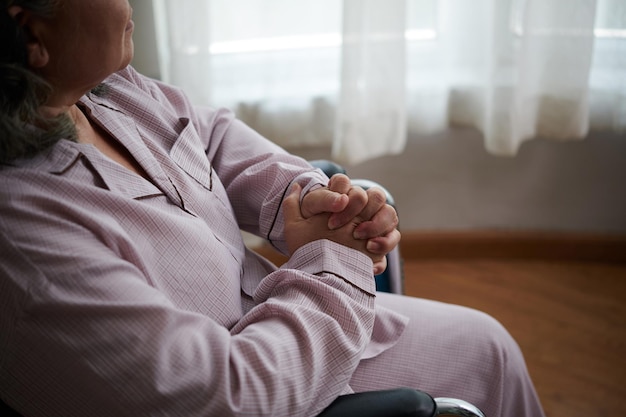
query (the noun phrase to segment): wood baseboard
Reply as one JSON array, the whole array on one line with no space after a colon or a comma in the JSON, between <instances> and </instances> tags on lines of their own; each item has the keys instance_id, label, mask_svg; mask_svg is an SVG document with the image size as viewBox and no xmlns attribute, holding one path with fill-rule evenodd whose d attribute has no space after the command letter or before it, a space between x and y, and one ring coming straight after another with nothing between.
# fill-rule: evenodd
<instances>
[{"instance_id":1,"label":"wood baseboard","mask_svg":"<svg viewBox=\"0 0 626 417\"><path fill-rule=\"evenodd\" d=\"M558 232L532 231L403 231L400 246L403 259L459 259L466 258L509 259L527 259L561 261L574 261L620 263L626 263L626 235L593 234Z\"/></svg>"}]
</instances>

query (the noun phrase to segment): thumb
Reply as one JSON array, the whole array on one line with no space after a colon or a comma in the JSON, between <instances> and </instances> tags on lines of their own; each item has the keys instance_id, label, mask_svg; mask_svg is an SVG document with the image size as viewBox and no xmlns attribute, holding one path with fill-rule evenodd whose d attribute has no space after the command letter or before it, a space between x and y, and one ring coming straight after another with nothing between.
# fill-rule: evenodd
<instances>
[{"instance_id":1,"label":"thumb","mask_svg":"<svg viewBox=\"0 0 626 417\"><path fill-rule=\"evenodd\" d=\"M283 210L283 214L285 219L285 223L299 220L303 218L301 213L300 204L301 186L297 183L293 183L290 188L288 195L284 199L282 204Z\"/></svg>"}]
</instances>

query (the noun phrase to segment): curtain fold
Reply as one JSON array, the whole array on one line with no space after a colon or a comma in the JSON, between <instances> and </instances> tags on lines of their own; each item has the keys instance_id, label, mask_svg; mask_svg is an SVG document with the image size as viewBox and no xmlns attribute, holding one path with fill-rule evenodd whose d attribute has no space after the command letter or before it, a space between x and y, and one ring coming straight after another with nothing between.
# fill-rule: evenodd
<instances>
[{"instance_id":1,"label":"curtain fold","mask_svg":"<svg viewBox=\"0 0 626 417\"><path fill-rule=\"evenodd\" d=\"M152 0L159 10L158 27L165 40L160 42L164 79L183 87L197 104L232 107L245 122L282 146L332 145L333 159L350 166L385 154L402 152L408 134L431 133L455 126L471 126L483 133L486 150L492 154L514 156L523 142L532 138L577 139L585 137L590 129L626 131L626 0L298 0L182 0L176 3L165 0Z\"/></svg>"},{"instance_id":2,"label":"curtain fold","mask_svg":"<svg viewBox=\"0 0 626 417\"><path fill-rule=\"evenodd\" d=\"M341 68L341 88L337 113L336 132L331 154L335 160L348 164L355 164L382 155L402 152L406 141L406 58L405 41L406 0L343 0L343 42Z\"/></svg>"},{"instance_id":3,"label":"curtain fold","mask_svg":"<svg viewBox=\"0 0 626 417\"><path fill-rule=\"evenodd\" d=\"M508 136L508 141L499 140L499 135L486 135L487 148L496 153L514 154L522 141L536 137L542 137L560 139L581 139L587 134L589 127L589 82L594 42L595 0L542 1L534 0L529 2L524 13L521 44L516 63L517 78L513 90L513 97L511 107L511 124L502 136Z\"/></svg>"},{"instance_id":4,"label":"curtain fold","mask_svg":"<svg viewBox=\"0 0 626 417\"><path fill-rule=\"evenodd\" d=\"M486 148L493 154L514 156L523 141L534 138L575 139L583 138L589 130L589 82L594 42L595 0L528 0L518 3L495 0L473 2L475 16L482 16L460 26L456 13L470 12L467 2L460 0L449 0L442 3L443 26L442 33L442 47L450 57L447 70L450 95L449 102L450 116L449 121L453 124L474 126L484 134ZM460 65L470 72L465 80L454 75L454 68ZM512 16L517 16L519 21L512 21Z\"/></svg>"},{"instance_id":5,"label":"curtain fold","mask_svg":"<svg viewBox=\"0 0 626 417\"><path fill-rule=\"evenodd\" d=\"M174 2L166 0L153 0L157 30L159 34L159 50L161 70L161 77L164 81L173 83L183 88L194 102L205 104L212 102L212 58L210 49L211 41L211 0L183 0Z\"/></svg>"}]
</instances>

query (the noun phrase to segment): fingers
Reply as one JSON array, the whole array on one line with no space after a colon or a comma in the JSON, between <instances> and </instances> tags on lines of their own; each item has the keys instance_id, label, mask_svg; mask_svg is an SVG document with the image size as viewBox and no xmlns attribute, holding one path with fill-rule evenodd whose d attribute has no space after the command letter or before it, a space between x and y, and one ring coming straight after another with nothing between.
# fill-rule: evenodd
<instances>
[{"instance_id":1,"label":"fingers","mask_svg":"<svg viewBox=\"0 0 626 417\"><path fill-rule=\"evenodd\" d=\"M385 205L386 195L380 188L374 187L366 191L359 187L353 187L349 178L342 174L336 174L330 179L327 187L318 189L308 193L303 200L301 209L303 217L308 218L321 213L334 213L329 219L328 227L332 230L338 229L352 221L357 223L370 220ZM388 231L377 226L378 235ZM363 238L373 237L368 235Z\"/></svg>"},{"instance_id":2,"label":"fingers","mask_svg":"<svg viewBox=\"0 0 626 417\"><path fill-rule=\"evenodd\" d=\"M328 225L329 229L334 230L345 225L353 219L361 210L365 200L364 199L360 189L353 189L350 178L343 174L335 174L330 179L328 185L328 190L330 191L347 197L345 201L344 207L340 210L333 211L334 214L330 216Z\"/></svg>"},{"instance_id":3,"label":"fingers","mask_svg":"<svg viewBox=\"0 0 626 417\"><path fill-rule=\"evenodd\" d=\"M305 219L321 213L330 213L341 212L348 205L349 197L345 194L341 194L332 191L327 188L320 188L306 194L302 202L302 214Z\"/></svg>"},{"instance_id":4,"label":"fingers","mask_svg":"<svg viewBox=\"0 0 626 417\"><path fill-rule=\"evenodd\" d=\"M401 234L396 228L389 233L384 236L381 236L369 239L366 246L367 251L372 254L385 255L393 250L399 243L401 239Z\"/></svg>"},{"instance_id":5,"label":"fingers","mask_svg":"<svg viewBox=\"0 0 626 417\"><path fill-rule=\"evenodd\" d=\"M389 233L398 227L399 221L396 210L391 206L385 203L380 206L377 204L372 203L372 205L368 204L367 208L358 217L362 219L355 230L355 238L364 239L369 239L374 237L383 236ZM370 211L374 211L373 215Z\"/></svg>"},{"instance_id":6,"label":"fingers","mask_svg":"<svg viewBox=\"0 0 626 417\"><path fill-rule=\"evenodd\" d=\"M351 186L347 192L348 203L342 211L337 212L330 216L328 226L332 230L339 228L354 220L358 222L363 219L358 215L366 208L368 201L368 196L365 190L360 187L353 187Z\"/></svg>"},{"instance_id":7,"label":"fingers","mask_svg":"<svg viewBox=\"0 0 626 417\"><path fill-rule=\"evenodd\" d=\"M378 261L374 261L373 273L374 275L378 275L384 272L387 267L387 261L386 257L383 257L382 259Z\"/></svg>"},{"instance_id":8,"label":"fingers","mask_svg":"<svg viewBox=\"0 0 626 417\"><path fill-rule=\"evenodd\" d=\"M284 199L282 205L284 218L286 223L294 222L302 219L302 215L300 205L300 201L301 187L298 183L294 183L291 187L288 194Z\"/></svg>"},{"instance_id":9,"label":"fingers","mask_svg":"<svg viewBox=\"0 0 626 417\"><path fill-rule=\"evenodd\" d=\"M349 192L351 187L350 179L346 175L340 174L336 174L329 179L328 187L315 190L307 194L302 201L302 215L307 218L323 213L338 213L344 211L350 202ZM336 228L345 225L350 219L345 220L345 216L341 216L341 224L337 224Z\"/></svg>"},{"instance_id":10,"label":"fingers","mask_svg":"<svg viewBox=\"0 0 626 417\"><path fill-rule=\"evenodd\" d=\"M350 200L348 194L351 187L350 179L346 175L340 174L336 174L330 179L327 187L317 189L306 194L302 202L302 215L307 218L323 213L337 213L343 211L348 205ZM347 221L337 226L339 227L347 223Z\"/></svg>"},{"instance_id":11,"label":"fingers","mask_svg":"<svg viewBox=\"0 0 626 417\"><path fill-rule=\"evenodd\" d=\"M367 200L367 204L364 208L358 215L359 219L364 222L367 221L374 220L375 217L380 217L380 220L391 220L391 216L388 215L387 218L383 218L380 216L378 216L379 212L385 208L386 204L386 197L385 193L381 188L377 187L373 187L366 190Z\"/></svg>"},{"instance_id":12,"label":"fingers","mask_svg":"<svg viewBox=\"0 0 626 417\"><path fill-rule=\"evenodd\" d=\"M334 192L342 194L347 194L352 186L351 181L349 177L343 174L334 174L330 179L328 185L328 189Z\"/></svg>"}]
</instances>

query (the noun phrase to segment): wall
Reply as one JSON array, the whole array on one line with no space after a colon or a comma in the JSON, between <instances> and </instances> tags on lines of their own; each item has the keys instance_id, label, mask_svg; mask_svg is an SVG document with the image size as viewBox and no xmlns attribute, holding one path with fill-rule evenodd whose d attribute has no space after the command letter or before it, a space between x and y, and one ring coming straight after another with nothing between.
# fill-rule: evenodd
<instances>
[{"instance_id":1,"label":"wall","mask_svg":"<svg viewBox=\"0 0 626 417\"><path fill-rule=\"evenodd\" d=\"M591 135L584 140L563 142L536 140L525 143L516 157L510 158L492 156L485 151L479 133L470 129L453 129L436 135L411 138L405 151L399 155L382 157L353 167L348 167L348 174L354 178L367 178L383 184L393 194L401 220L401 228L405 230L442 229L514 229L614 233L626 233L626 135L599 133ZM289 149L293 152L310 159L329 157L328 149Z\"/></svg>"},{"instance_id":2,"label":"wall","mask_svg":"<svg viewBox=\"0 0 626 417\"><path fill-rule=\"evenodd\" d=\"M152 0L128 0L133 10L133 20L135 23L133 38L135 46L134 57L132 64L144 74L154 78L160 78L161 72L159 67L159 63L157 45L157 39L155 27L155 18Z\"/></svg>"}]
</instances>

